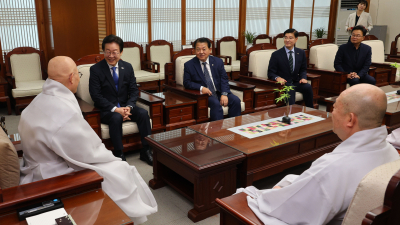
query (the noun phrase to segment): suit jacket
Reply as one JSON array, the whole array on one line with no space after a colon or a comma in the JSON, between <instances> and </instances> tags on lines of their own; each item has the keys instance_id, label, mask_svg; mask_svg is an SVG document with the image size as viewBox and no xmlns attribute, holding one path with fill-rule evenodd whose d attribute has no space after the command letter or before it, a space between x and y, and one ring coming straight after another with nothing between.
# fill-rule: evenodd
<instances>
[{"instance_id":1,"label":"suit jacket","mask_svg":"<svg viewBox=\"0 0 400 225\"><path fill-rule=\"evenodd\" d=\"M136 101L139 95L139 91L137 87L136 80L133 69L130 63L126 62L122 60L119 60L118 65L119 73L118 92L117 92L113 78L108 65L105 59L90 67L89 90L91 97L94 102L95 107L101 110L101 116L104 116L103 112L109 112L119 103L122 108L128 105L135 107Z\"/></svg>"},{"instance_id":2,"label":"suit jacket","mask_svg":"<svg viewBox=\"0 0 400 225\"><path fill-rule=\"evenodd\" d=\"M306 56L304 50L294 47L295 57L295 67L292 73L290 70L290 67L288 57L285 50L285 47L284 47L272 53L270 60L268 70L268 78L275 81L278 76L284 79L289 83L298 82L302 79L307 79L307 73L306 68L307 70L307 61Z\"/></svg>"},{"instance_id":3,"label":"suit jacket","mask_svg":"<svg viewBox=\"0 0 400 225\"><path fill-rule=\"evenodd\" d=\"M355 23L356 17L356 12L355 12L351 14L350 14L346 22L345 29L347 32L347 28L352 27L356 27L354 26L360 25L364 26L368 31L368 32L373 28L372 19L369 13L365 12L362 12L358 21L356 25ZM351 34L351 31L348 31L349 34Z\"/></svg>"},{"instance_id":4,"label":"suit jacket","mask_svg":"<svg viewBox=\"0 0 400 225\"><path fill-rule=\"evenodd\" d=\"M351 42L346 43L340 46L337 53L335 57L334 66L336 71L349 73L352 72L356 72L361 78L367 75L371 64L371 58L372 54L371 47L362 43L360 44L359 51L358 60L355 59L356 50L354 46Z\"/></svg>"},{"instance_id":5,"label":"suit jacket","mask_svg":"<svg viewBox=\"0 0 400 225\"><path fill-rule=\"evenodd\" d=\"M195 57L184 64L184 77L183 84L186 89L200 90L200 86L207 87L207 86L203 71L200 64L200 60L196 57ZM214 84L217 91L221 93L224 92L231 93L229 85L228 77L224 68L224 64L222 59L209 55L209 59L210 67L213 79Z\"/></svg>"}]
</instances>

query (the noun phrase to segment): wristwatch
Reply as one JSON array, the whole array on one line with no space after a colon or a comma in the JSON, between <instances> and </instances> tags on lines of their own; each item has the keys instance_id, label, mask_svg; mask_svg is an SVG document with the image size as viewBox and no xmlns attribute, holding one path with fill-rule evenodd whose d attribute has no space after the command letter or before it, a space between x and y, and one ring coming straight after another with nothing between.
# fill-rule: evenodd
<instances>
[{"instance_id":1,"label":"wristwatch","mask_svg":"<svg viewBox=\"0 0 400 225\"><path fill-rule=\"evenodd\" d=\"M131 108L131 113L133 110L133 106L129 105L126 105Z\"/></svg>"},{"instance_id":2,"label":"wristwatch","mask_svg":"<svg viewBox=\"0 0 400 225\"><path fill-rule=\"evenodd\" d=\"M225 96L229 95L228 94L227 92L222 92L221 94Z\"/></svg>"}]
</instances>

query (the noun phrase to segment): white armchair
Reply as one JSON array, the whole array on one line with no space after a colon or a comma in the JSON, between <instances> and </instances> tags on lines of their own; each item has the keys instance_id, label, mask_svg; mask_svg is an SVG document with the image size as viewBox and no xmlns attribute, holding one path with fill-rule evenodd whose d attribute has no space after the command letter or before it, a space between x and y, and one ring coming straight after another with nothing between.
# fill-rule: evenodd
<instances>
[{"instance_id":1,"label":"white armchair","mask_svg":"<svg viewBox=\"0 0 400 225\"><path fill-rule=\"evenodd\" d=\"M261 44L265 43L272 44L272 38L269 36L265 34L261 34L256 37L254 39L252 44L254 45L257 44Z\"/></svg>"},{"instance_id":2,"label":"white armchair","mask_svg":"<svg viewBox=\"0 0 400 225\"><path fill-rule=\"evenodd\" d=\"M150 43L146 45L147 61L145 65L159 64L159 71L155 71L160 73L159 74L159 83L161 91L163 89L163 85L165 82L165 64L171 62L171 61L173 54L173 47L172 43L170 43L164 40L155 40Z\"/></svg>"},{"instance_id":3,"label":"white armchair","mask_svg":"<svg viewBox=\"0 0 400 225\"><path fill-rule=\"evenodd\" d=\"M238 52L238 40L231 36L226 36L217 41L217 53L218 57L221 56L229 56L231 59L230 63L231 67L230 69L231 71L231 79L237 79L240 73L240 58ZM229 73L229 68L225 68L227 73Z\"/></svg>"},{"instance_id":4,"label":"white armchair","mask_svg":"<svg viewBox=\"0 0 400 225\"><path fill-rule=\"evenodd\" d=\"M273 41L273 46L274 44L276 48L279 49L283 47L284 45L284 35L283 33L279 33L281 34L276 34L278 35L274 36Z\"/></svg>"},{"instance_id":5,"label":"white armchair","mask_svg":"<svg viewBox=\"0 0 400 225\"><path fill-rule=\"evenodd\" d=\"M11 93L12 97L15 101L15 110L17 115L20 115L20 110L28 106L35 96L41 93L43 84L47 78L46 67L43 51L40 51L30 47L20 47L12 50L12 51L5 55L6 72L6 76L8 80L12 87Z\"/></svg>"},{"instance_id":6,"label":"white armchair","mask_svg":"<svg viewBox=\"0 0 400 225\"><path fill-rule=\"evenodd\" d=\"M156 67L160 68L158 64L152 63L149 64L150 69L145 69L143 57L143 47L135 42L124 42L124 46L123 53L121 59L131 64L134 70L135 75L137 83L141 85L141 90L152 90L159 93L160 70Z\"/></svg>"},{"instance_id":7,"label":"white armchair","mask_svg":"<svg viewBox=\"0 0 400 225\"><path fill-rule=\"evenodd\" d=\"M80 106L84 117L102 140L108 149L112 149L112 144L110 140L108 125L100 123L100 110L95 108L89 92L89 87L90 67L104 58L104 55L98 54L83 57L76 62L78 70L82 75L76 94ZM164 99L151 95L145 92L141 91L140 96L136 102L136 106L147 110L149 114L152 131L160 130L164 129L163 122L163 108L162 103ZM140 148L141 142L138 128L135 122L128 121L123 123L122 129L123 131L123 135L124 151L134 150Z\"/></svg>"}]
</instances>

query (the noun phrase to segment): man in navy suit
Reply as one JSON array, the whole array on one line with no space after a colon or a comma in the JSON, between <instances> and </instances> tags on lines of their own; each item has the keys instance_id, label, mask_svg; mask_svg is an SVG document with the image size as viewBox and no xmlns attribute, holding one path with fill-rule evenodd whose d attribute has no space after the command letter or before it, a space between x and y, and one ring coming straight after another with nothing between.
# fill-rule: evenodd
<instances>
[{"instance_id":1,"label":"man in navy suit","mask_svg":"<svg viewBox=\"0 0 400 225\"><path fill-rule=\"evenodd\" d=\"M341 72L347 72L347 82L352 86L356 84L363 83L368 83L374 85L376 84L376 79L368 74L369 68L371 64L371 56L372 54L371 47L367 45L360 43L364 40L367 30L362 26L357 26L353 28L351 38L351 42L349 42L340 46L336 55L334 63L335 70Z\"/></svg>"},{"instance_id":2,"label":"man in navy suit","mask_svg":"<svg viewBox=\"0 0 400 225\"><path fill-rule=\"evenodd\" d=\"M136 122L138 127L141 138L143 148L140 153L140 159L152 166L152 155L148 143L144 138L151 134L150 119L146 110L136 106L136 101L139 95L139 91L137 87L136 80L133 69L130 63L120 60L123 50L123 42L121 38L114 35L109 35L103 39L102 48L104 52L105 59L97 63L90 68L89 89L90 94L96 108L100 109L101 123L109 125L109 132L111 141L114 147L114 155L125 160L123 152L122 135L122 123L125 121L131 121Z\"/></svg>"},{"instance_id":3,"label":"man in navy suit","mask_svg":"<svg viewBox=\"0 0 400 225\"><path fill-rule=\"evenodd\" d=\"M184 78L183 83L184 87L188 89L199 90L201 93L209 95L208 101L208 105L210 108L210 120L213 121L219 120L224 118L222 106L228 106L228 117L235 117L241 115L241 109L240 100L238 97L231 93L228 81L228 77L226 73L222 59L216 57L210 56L211 52L211 42L206 38L199 38L194 42L194 46L196 54L194 58L184 64Z\"/></svg>"},{"instance_id":4,"label":"man in navy suit","mask_svg":"<svg viewBox=\"0 0 400 225\"><path fill-rule=\"evenodd\" d=\"M294 86L294 90L289 93L290 95L289 104L291 105L295 103L295 92L299 92L303 94L303 98L307 107L313 108L313 93L311 85L307 83L307 70L307 61L306 56L304 50L294 47L298 39L298 32L294 29L289 29L284 32L284 47L274 52L271 56L268 69L268 76L270 80L275 80L283 85Z\"/></svg>"}]
</instances>

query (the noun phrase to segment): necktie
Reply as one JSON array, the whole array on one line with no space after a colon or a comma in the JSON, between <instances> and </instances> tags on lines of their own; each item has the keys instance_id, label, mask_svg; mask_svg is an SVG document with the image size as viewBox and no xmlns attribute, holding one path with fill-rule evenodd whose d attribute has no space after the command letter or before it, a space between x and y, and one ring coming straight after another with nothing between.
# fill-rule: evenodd
<instances>
[{"instance_id":1,"label":"necktie","mask_svg":"<svg viewBox=\"0 0 400 225\"><path fill-rule=\"evenodd\" d=\"M117 67L112 67L113 73L113 78L117 92L118 92L118 84L119 78L116 72ZM118 102L117 106L120 107L120 105Z\"/></svg>"},{"instance_id":2,"label":"necktie","mask_svg":"<svg viewBox=\"0 0 400 225\"><path fill-rule=\"evenodd\" d=\"M293 51L289 51L289 59L290 71L293 72L293 56L292 55Z\"/></svg>"},{"instance_id":3,"label":"necktie","mask_svg":"<svg viewBox=\"0 0 400 225\"><path fill-rule=\"evenodd\" d=\"M206 81L208 90L209 89L212 93L212 97L213 95L216 99L217 97L216 92L210 76L210 75L206 66L207 63L205 62L201 63L203 64L203 71Z\"/></svg>"}]
</instances>

